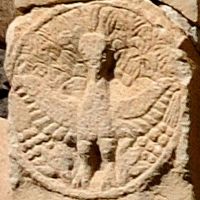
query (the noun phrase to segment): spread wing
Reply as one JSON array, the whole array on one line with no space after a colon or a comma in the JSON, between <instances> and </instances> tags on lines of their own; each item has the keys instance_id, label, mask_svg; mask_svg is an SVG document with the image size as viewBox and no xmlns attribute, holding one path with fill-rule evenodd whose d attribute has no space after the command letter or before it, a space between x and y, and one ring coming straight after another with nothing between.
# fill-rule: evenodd
<instances>
[{"instance_id":1,"label":"spread wing","mask_svg":"<svg viewBox=\"0 0 200 200\"><path fill-rule=\"evenodd\" d=\"M143 94L136 99L128 101L126 104L124 100L123 104L130 108L127 115L126 110L128 109L124 109L124 113L122 112L116 123L118 125L116 129L118 140L118 148L116 153L117 167L117 179L119 184L123 184L147 172L153 173L153 169L163 165L171 156L177 142L177 138L179 133L178 124L181 114L181 88L175 83L169 83L166 78L165 88L160 85L160 89L151 88L151 92L148 96L148 92ZM135 107L136 114L133 112ZM123 117L129 115L129 118ZM134 104L131 102L137 102Z\"/></svg>"},{"instance_id":2,"label":"spread wing","mask_svg":"<svg viewBox=\"0 0 200 200\"><path fill-rule=\"evenodd\" d=\"M78 62L78 56L75 52L75 46L71 40L68 32L59 33L59 43L55 43L57 35L46 34L45 30L42 29L34 34L31 41L28 39L30 36L24 39L24 45L22 48L22 55L21 60L25 63L15 70L15 76L13 80L13 85L11 97L13 102L16 102L16 106L11 106L12 112L20 112L24 119L20 115L16 115L15 133L19 143L18 151L21 158L19 160L23 165L37 170L48 177L67 177L63 179L71 180L71 171L73 167L76 154L75 150L76 118L77 110L86 82L86 70L84 65ZM19 111L19 105L24 108ZM18 130L17 126L21 126ZM67 37L64 39L61 37Z\"/></svg>"}]
</instances>

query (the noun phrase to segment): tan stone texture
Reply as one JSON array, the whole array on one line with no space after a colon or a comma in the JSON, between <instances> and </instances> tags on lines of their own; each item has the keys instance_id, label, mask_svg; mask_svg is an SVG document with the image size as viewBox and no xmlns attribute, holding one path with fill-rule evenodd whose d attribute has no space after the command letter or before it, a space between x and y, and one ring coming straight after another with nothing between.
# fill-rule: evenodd
<instances>
[{"instance_id":1,"label":"tan stone texture","mask_svg":"<svg viewBox=\"0 0 200 200\"><path fill-rule=\"evenodd\" d=\"M200 1L198 0L160 0L160 1L165 3L182 13L184 16L193 22L197 22L200 26Z\"/></svg>"},{"instance_id":2,"label":"tan stone texture","mask_svg":"<svg viewBox=\"0 0 200 200\"><path fill-rule=\"evenodd\" d=\"M198 26L193 23L192 23L185 17L179 12L171 7L167 5L160 5L159 7L166 13L167 17L169 17L173 23L174 23L183 30L188 37L193 43L196 49L200 52L200 30Z\"/></svg>"},{"instance_id":3,"label":"tan stone texture","mask_svg":"<svg viewBox=\"0 0 200 200\"><path fill-rule=\"evenodd\" d=\"M6 119L0 118L0 199L3 200L11 200L11 189L9 181L9 163L8 150L9 152L8 143L8 123Z\"/></svg>"},{"instance_id":4,"label":"tan stone texture","mask_svg":"<svg viewBox=\"0 0 200 200\"><path fill-rule=\"evenodd\" d=\"M9 23L11 22L14 17L15 13L14 9L14 5L13 0L0 0L0 42L4 42L5 38L6 31Z\"/></svg>"},{"instance_id":5,"label":"tan stone texture","mask_svg":"<svg viewBox=\"0 0 200 200\"><path fill-rule=\"evenodd\" d=\"M189 90L196 66L192 57L187 52L188 39L186 34L163 13L161 9L148 1L138 0L129 1L113 0L57 5L50 8L40 8L34 9L28 14L17 18L10 26L7 36L7 50L5 68L11 87L9 99L9 113L11 153L11 179L15 200L41 200L45 199L60 200L84 199L89 200L193 200L193 187L190 182L188 164L189 160L188 149L189 132L191 132L190 119L191 114L188 106Z\"/></svg>"},{"instance_id":6,"label":"tan stone texture","mask_svg":"<svg viewBox=\"0 0 200 200\"><path fill-rule=\"evenodd\" d=\"M56 4L65 3L80 2L80 0L14 0L15 2L15 7L18 9L23 11L24 10L31 8L35 6L42 6ZM82 0L82 2L93 1L95 0Z\"/></svg>"},{"instance_id":7,"label":"tan stone texture","mask_svg":"<svg viewBox=\"0 0 200 200\"><path fill-rule=\"evenodd\" d=\"M172 7L184 15L185 17L193 22L198 23L200 26L200 1L198 0L157 0L164 3ZM40 6L56 4L61 3L82 2L86 1L96 1L94 0L15 0L15 7L20 10L24 10L28 8L31 8L35 6ZM129 2L133 1L135 0L129 0Z\"/></svg>"}]
</instances>

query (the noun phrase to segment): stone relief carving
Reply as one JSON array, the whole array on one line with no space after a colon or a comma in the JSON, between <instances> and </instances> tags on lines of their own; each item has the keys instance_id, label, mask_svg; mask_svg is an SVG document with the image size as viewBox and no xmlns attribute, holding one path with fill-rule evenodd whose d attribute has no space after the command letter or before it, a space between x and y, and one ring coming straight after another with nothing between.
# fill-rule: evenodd
<instances>
[{"instance_id":1,"label":"stone relief carving","mask_svg":"<svg viewBox=\"0 0 200 200\"><path fill-rule=\"evenodd\" d=\"M187 85L190 78L190 68L184 59L185 54L174 45L169 34L163 27L157 26L147 19L137 10L112 2L97 2L86 4L79 4L72 6L59 5L46 10L46 14L42 19L38 18L20 37L13 47L8 50L7 57L6 70L12 86L10 96L10 108L11 132L13 140L13 151L17 152L16 159L24 172L23 176L28 176L47 189L73 198L86 199L116 199L139 190L155 176L166 162L171 162L178 165L174 155L182 134L186 134L187 130L184 118L187 118L186 109Z\"/></svg>"}]
</instances>

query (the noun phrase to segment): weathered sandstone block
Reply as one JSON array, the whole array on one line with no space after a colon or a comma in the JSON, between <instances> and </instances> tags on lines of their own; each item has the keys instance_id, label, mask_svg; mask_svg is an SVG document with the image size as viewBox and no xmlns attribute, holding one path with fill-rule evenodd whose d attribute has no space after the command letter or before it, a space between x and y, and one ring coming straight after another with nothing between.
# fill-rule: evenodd
<instances>
[{"instance_id":1,"label":"weathered sandstone block","mask_svg":"<svg viewBox=\"0 0 200 200\"><path fill-rule=\"evenodd\" d=\"M159 0L157 1L163 2L168 5L173 7L175 9L181 13L187 18L193 22L198 23L200 26L200 1L198 0Z\"/></svg>"},{"instance_id":2,"label":"weathered sandstone block","mask_svg":"<svg viewBox=\"0 0 200 200\"><path fill-rule=\"evenodd\" d=\"M4 42L5 38L5 34L9 23L11 22L14 17L15 13L14 9L14 5L13 0L0 0L0 42Z\"/></svg>"},{"instance_id":3,"label":"weathered sandstone block","mask_svg":"<svg viewBox=\"0 0 200 200\"><path fill-rule=\"evenodd\" d=\"M185 17L178 11L171 7L167 5L161 5L163 4L159 5L159 6L171 20L174 23L183 30L188 37L193 43L193 44L197 50L198 51L200 52L200 28L196 25L190 21Z\"/></svg>"},{"instance_id":4,"label":"weathered sandstone block","mask_svg":"<svg viewBox=\"0 0 200 200\"><path fill-rule=\"evenodd\" d=\"M60 5L49 8L41 8L33 10L30 14L17 18L10 26L7 37L8 46L5 69L11 85L9 110L12 172L11 179L13 190L16 195L15 200L21 199L40 200L51 198L61 200L83 199L98 200L112 199L127 200L193 200L193 189L187 178L188 176L188 134L190 130L190 122L187 104L188 88L192 75L192 68L186 54L180 48L187 39L183 32L172 23L161 10L150 2L137 0L131 1L113 1L88 2L84 4Z\"/></svg>"},{"instance_id":5,"label":"weathered sandstone block","mask_svg":"<svg viewBox=\"0 0 200 200\"><path fill-rule=\"evenodd\" d=\"M9 182L9 161L8 150L9 152L8 145L8 124L7 120L0 118L0 199L3 200L11 200L11 188Z\"/></svg>"},{"instance_id":6,"label":"weathered sandstone block","mask_svg":"<svg viewBox=\"0 0 200 200\"><path fill-rule=\"evenodd\" d=\"M14 0L15 2L15 6L18 10L22 10L22 11L33 7L36 6L44 6L49 5L62 3L66 3L79 2L80 0ZM94 0L81 0L83 2L92 1L96 1Z\"/></svg>"},{"instance_id":7,"label":"weathered sandstone block","mask_svg":"<svg viewBox=\"0 0 200 200\"><path fill-rule=\"evenodd\" d=\"M161 2L170 6L171 6L178 11L183 14L186 18L195 23L198 23L200 26L200 1L198 0L151 0L154 2ZM97 1L95 0L14 0L15 2L15 7L20 10L22 10L33 7L33 6L37 6L50 5L58 3L68 3L82 1L82 2L93 1ZM129 0L129 2L130 2L135 0Z\"/></svg>"},{"instance_id":8,"label":"weathered sandstone block","mask_svg":"<svg viewBox=\"0 0 200 200\"><path fill-rule=\"evenodd\" d=\"M5 73L4 70L3 65L5 54L5 50L1 49L0 50L0 117L2 117L6 118L7 116L7 99L9 88L6 76L5 77Z\"/></svg>"}]
</instances>

